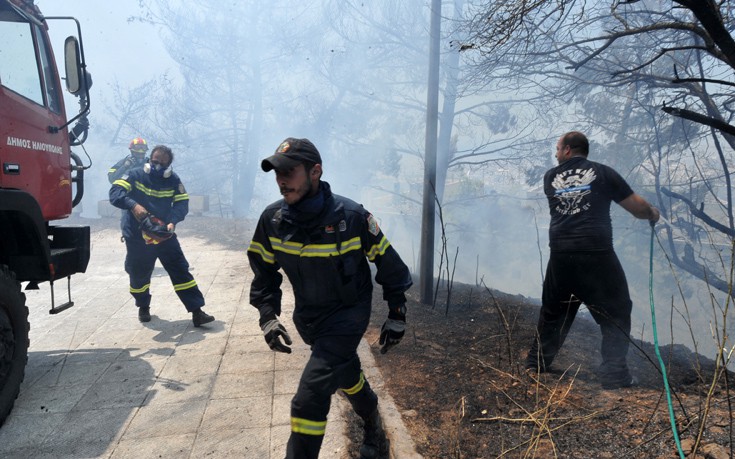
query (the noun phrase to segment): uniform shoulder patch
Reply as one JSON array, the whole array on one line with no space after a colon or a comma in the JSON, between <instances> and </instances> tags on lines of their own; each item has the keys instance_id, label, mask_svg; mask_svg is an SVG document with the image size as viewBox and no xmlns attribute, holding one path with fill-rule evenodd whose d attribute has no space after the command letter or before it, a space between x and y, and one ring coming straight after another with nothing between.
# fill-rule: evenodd
<instances>
[{"instance_id":1,"label":"uniform shoulder patch","mask_svg":"<svg viewBox=\"0 0 735 459\"><path fill-rule=\"evenodd\" d=\"M183 184L184 183L179 183L178 188L178 189L179 194L185 194L186 192L185 188Z\"/></svg>"},{"instance_id":2,"label":"uniform shoulder patch","mask_svg":"<svg viewBox=\"0 0 735 459\"><path fill-rule=\"evenodd\" d=\"M377 220L372 214L368 214L367 219L368 229L369 233L375 236L377 236L380 231L380 229Z\"/></svg>"}]
</instances>

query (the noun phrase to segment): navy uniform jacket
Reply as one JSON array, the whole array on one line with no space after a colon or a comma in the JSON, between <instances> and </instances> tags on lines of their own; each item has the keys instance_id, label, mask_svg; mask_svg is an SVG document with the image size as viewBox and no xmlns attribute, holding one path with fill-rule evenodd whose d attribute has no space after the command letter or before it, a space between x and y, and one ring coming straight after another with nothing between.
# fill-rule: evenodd
<instances>
[{"instance_id":1,"label":"navy uniform jacket","mask_svg":"<svg viewBox=\"0 0 735 459\"><path fill-rule=\"evenodd\" d=\"M373 287L368 259L378 268L375 279L383 287L383 297L391 309L399 308L407 302L404 293L413 283L407 267L379 228L374 217L360 205L349 199L332 194L327 182L319 182L325 199L321 212L306 224L300 223L289 214L289 208L280 200L268 206L262 213L247 253L254 275L250 292L250 303L260 310L261 324L281 313L281 269L287 274L295 295L294 322L302 338L309 344L315 336L361 334L365 332L369 321Z\"/></svg>"},{"instance_id":2,"label":"navy uniform jacket","mask_svg":"<svg viewBox=\"0 0 735 459\"><path fill-rule=\"evenodd\" d=\"M172 223L176 225L184 219L188 212L189 197L180 179L176 173L167 178L153 177L142 169L136 169L114 182L109 192L110 201L112 205L125 210L131 210L137 203L146 208L148 212L162 220L165 224ZM142 237L138 222L131 212L124 212L121 223L123 237L127 238Z\"/></svg>"},{"instance_id":3,"label":"navy uniform jacket","mask_svg":"<svg viewBox=\"0 0 735 459\"><path fill-rule=\"evenodd\" d=\"M148 163L148 157L144 157L143 161L137 161L132 154L120 160L108 170L108 179L111 184L125 175L138 168L142 168L147 161Z\"/></svg>"}]
</instances>

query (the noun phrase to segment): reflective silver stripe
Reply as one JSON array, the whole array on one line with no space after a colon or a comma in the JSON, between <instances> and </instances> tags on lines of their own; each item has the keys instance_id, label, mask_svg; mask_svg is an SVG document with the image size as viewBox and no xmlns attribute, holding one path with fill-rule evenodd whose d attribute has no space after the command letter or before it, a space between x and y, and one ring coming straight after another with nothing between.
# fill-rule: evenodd
<instances>
[{"instance_id":1,"label":"reflective silver stripe","mask_svg":"<svg viewBox=\"0 0 735 459\"><path fill-rule=\"evenodd\" d=\"M285 242L280 239L273 237L269 237L271 245L275 251L279 251L295 255L298 255L303 245L299 243L289 242Z\"/></svg>"},{"instance_id":2,"label":"reflective silver stripe","mask_svg":"<svg viewBox=\"0 0 735 459\"><path fill-rule=\"evenodd\" d=\"M336 256L347 253L351 251L358 250L362 247L359 235L342 243L338 253L336 244L312 244L304 245L300 243L286 241L286 242L274 237L270 237L269 239L274 250L293 255L297 255L303 257L325 257Z\"/></svg>"},{"instance_id":3,"label":"reflective silver stripe","mask_svg":"<svg viewBox=\"0 0 735 459\"><path fill-rule=\"evenodd\" d=\"M189 289L195 287L197 284L195 280L193 280L188 282L180 284L174 284L174 289L175 291L179 291Z\"/></svg>"},{"instance_id":4,"label":"reflective silver stripe","mask_svg":"<svg viewBox=\"0 0 735 459\"><path fill-rule=\"evenodd\" d=\"M327 421L313 421L301 418L291 417L291 428L292 432L304 434L308 435L323 436L325 433Z\"/></svg>"},{"instance_id":5,"label":"reflective silver stripe","mask_svg":"<svg viewBox=\"0 0 735 459\"><path fill-rule=\"evenodd\" d=\"M150 288L150 283L149 283L140 288L133 288L131 285L130 289L130 293L142 293L146 291Z\"/></svg>"},{"instance_id":6,"label":"reflective silver stripe","mask_svg":"<svg viewBox=\"0 0 735 459\"><path fill-rule=\"evenodd\" d=\"M352 387L344 389L342 389L342 391L349 395L353 395L359 392L364 386L365 382L364 373L362 372L361 371L359 381Z\"/></svg>"},{"instance_id":7,"label":"reflective silver stripe","mask_svg":"<svg viewBox=\"0 0 735 459\"><path fill-rule=\"evenodd\" d=\"M132 187L131 187L130 183L122 179L118 179L113 182L113 185L117 185L123 187L126 191L130 191Z\"/></svg>"},{"instance_id":8,"label":"reflective silver stripe","mask_svg":"<svg viewBox=\"0 0 735 459\"><path fill-rule=\"evenodd\" d=\"M263 245L254 241L251 241L250 245L247 250L256 254L260 255L264 262L271 264L275 264L275 258L273 253L266 250Z\"/></svg>"},{"instance_id":9,"label":"reflective silver stripe","mask_svg":"<svg viewBox=\"0 0 735 459\"><path fill-rule=\"evenodd\" d=\"M390 243L384 235L378 245L373 245L367 253L366 255L370 261L374 261L375 257L379 255L381 256L385 254L385 252L390 245Z\"/></svg>"},{"instance_id":10,"label":"reflective silver stripe","mask_svg":"<svg viewBox=\"0 0 735 459\"><path fill-rule=\"evenodd\" d=\"M165 190L161 191L152 189L145 186L139 182L135 182L135 188L147 195L153 197L161 198L174 197L174 189L169 190Z\"/></svg>"}]
</instances>

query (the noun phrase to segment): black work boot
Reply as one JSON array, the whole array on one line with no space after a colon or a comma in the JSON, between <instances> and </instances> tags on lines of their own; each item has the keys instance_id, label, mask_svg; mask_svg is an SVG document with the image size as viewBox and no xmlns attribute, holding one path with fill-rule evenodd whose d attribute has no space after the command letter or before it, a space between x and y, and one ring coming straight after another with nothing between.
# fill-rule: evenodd
<instances>
[{"instance_id":1,"label":"black work boot","mask_svg":"<svg viewBox=\"0 0 735 459\"><path fill-rule=\"evenodd\" d=\"M378 409L376 408L370 416L364 421L364 437L362 446L360 448L360 459L376 459L388 457L388 444L387 440Z\"/></svg>"},{"instance_id":2,"label":"black work boot","mask_svg":"<svg viewBox=\"0 0 735 459\"><path fill-rule=\"evenodd\" d=\"M634 376L628 376L627 378L622 380L604 381L601 383L603 389L608 390L615 390L625 388L634 387L639 384L638 379Z\"/></svg>"},{"instance_id":3,"label":"black work boot","mask_svg":"<svg viewBox=\"0 0 735 459\"><path fill-rule=\"evenodd\" d=\"M138 316L140 322L149 322L151 321L150 308L148 307L139 307Z\"/></svg>"},{"instance_id":4,"label":"black work boot","mask_svg":"<svg viewBox=\"0 0 735 459\"><path fill-rule=\"evenodd\" d=\"M192 318L194 326L198 327L204 324L209 323L215 320L214 316L206 314L205 312L200 309L192 311Z\"/></svg>"}]
</instances>

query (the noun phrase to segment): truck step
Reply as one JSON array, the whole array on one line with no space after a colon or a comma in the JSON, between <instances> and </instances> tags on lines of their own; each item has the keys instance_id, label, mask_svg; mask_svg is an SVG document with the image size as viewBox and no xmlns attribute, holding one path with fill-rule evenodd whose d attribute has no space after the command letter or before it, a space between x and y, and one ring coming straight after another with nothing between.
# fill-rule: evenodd
<instances>
[{"instance_id":1,"label":"truck step","mask_svg":"<svg viewBox=\"0 0 735 459\"><path fill-rule=\"evenodd\" d=\"M54 279L62 279L78 272L79 261L79 251L75 248L51 248L50 253L51 257L51 261L54 267Z\"/></svg>"}]
</instances>

